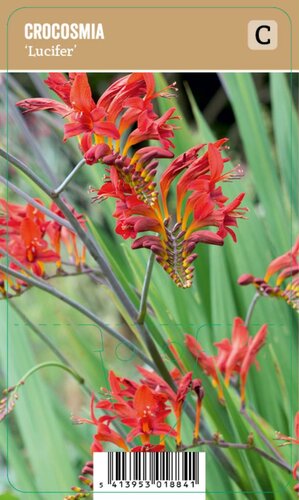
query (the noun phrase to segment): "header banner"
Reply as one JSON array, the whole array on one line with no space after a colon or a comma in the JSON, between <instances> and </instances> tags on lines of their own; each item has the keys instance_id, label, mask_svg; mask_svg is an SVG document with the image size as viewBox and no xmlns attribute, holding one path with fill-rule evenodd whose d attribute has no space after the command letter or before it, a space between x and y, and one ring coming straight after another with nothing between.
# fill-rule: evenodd
<instances>
[{"instance_id":1,"label":"header banner","mask_svg":"<svg viewBox=\"0 0 299 500\"><path fill-rule=\"evenodd\" d=\"M298 69L299 65L297 54L298 44L292 49L292 20L287 12L278 7L262 7L222 6L217 8L198 5L182 6L176 5L154 6L90 6L84 7L75 5L71 7L61 7L35 6L21 7L7 12L6 34L7 38L7 49L1 60L1 69L10 71L71 70L101 71L144 70L184 71L201 70L284 70Z\"/></svg>"}]
</instances>

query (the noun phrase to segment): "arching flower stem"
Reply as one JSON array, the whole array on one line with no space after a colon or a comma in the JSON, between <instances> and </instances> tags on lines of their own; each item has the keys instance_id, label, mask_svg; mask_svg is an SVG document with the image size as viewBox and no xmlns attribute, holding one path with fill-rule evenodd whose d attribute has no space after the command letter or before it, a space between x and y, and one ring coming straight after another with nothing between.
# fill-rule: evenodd
<instances>
[{"instance_id":1,"label":"arching flower stem","mask_svg":"<svg viewBox=\"0 0 299 500\"><path fill-rule=\"evenodd\" d=\"M257 292L256 292L251 302L247 311L245 321L244 323L246 327L248 327L257 302L261 295Z\"/></svg>"},{"instance_id":2,"label":"arching flower stem","mask_svg":"<svg viewBox=\"0 0 299 500\"><path fill-rule=\"evenodd\" d=\"M52 198L54 198L63 192L67 186L71 181L75 175L76 175L83 165L85 165L85 160L83 157L78 163L70 173L58 187L54 190L52 194Z\"/></svg>"}]
</instances>

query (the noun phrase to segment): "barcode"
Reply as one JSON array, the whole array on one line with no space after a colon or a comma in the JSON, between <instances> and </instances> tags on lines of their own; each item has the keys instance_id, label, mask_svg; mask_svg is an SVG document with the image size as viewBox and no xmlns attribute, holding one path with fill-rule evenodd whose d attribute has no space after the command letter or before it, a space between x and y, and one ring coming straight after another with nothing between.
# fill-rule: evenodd
<instances>
[{"instance_id":1,"label":"barcode","mask_svg":"<svg viewBox=\"0 0 299 500\"><path fill-rule=\"evenodd\" d=\"M205 474L206 452L120 452L95 452L93 455L93 487L94 499L100 499L100 493L107 492L140 492L138 493L160 492L191 493L197 493L197 500L205 500L206 472ZM180 496L176 496L176 500L180 500ZM146 500L151 498L147 496Z\"/></svg>"},{"instance_id":2,"label":"barcode","mask_svg":"<svg viewBox=\"0 0 299 500\"><path fill-rule=\"evenodd\" d=\"M132 453L120 452L108 452L108 474L107 481L109 485L114 481L149 481L152 485L158 481L194 481L195 484L199 484L199 454L195 452L136 452Z\"/></svg>"}]
</instances>

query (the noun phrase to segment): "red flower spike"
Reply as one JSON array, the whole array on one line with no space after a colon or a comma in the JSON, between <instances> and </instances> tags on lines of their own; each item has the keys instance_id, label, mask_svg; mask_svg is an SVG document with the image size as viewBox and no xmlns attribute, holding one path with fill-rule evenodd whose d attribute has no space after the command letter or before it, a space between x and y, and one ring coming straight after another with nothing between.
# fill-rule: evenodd
<instances>
[{"instance_id":1,"label":"red flower spike","mask_svg":"<svg viewBox=\"0 0 299 500\"><path fill-rule=\"evenodd\" d=\"M237 220L244 217L243 212L247 209L239 207L244 195L240 195L226 206L227 198L223 196L220 186L216 188L216 183L224 177L223 168L224 162L219 151L227 139L223 139L213 144L208 144L208 151L198 158L198 154L204 145L194 147L173 161L165 171L161 178L160 184L162 207L157 197L153 199L151 206L135 196L126 189L126 193L118 189L111 190L110 196L118 197L117 208L114 214L117 220L116 232L127 238L131 237L135 240L132 245L132 249L149 248L156 256L156 260L170 276L177 286L187 288L191 286L194 268L191 263L198 257L194 250L198 243L218 245L223 245L225 237L230 234L235 241L235 234L230 227L237 227ZM172 221L168 214L167 196L172 182L184 171L177 184L177 214L176 221ZM157 233L153 235L147 235L135 239L139 233L144 231ZM216 227L216 232L206 229L207 226ZM184 215L180 212L185 201Z\"/></svg>"},{"instance_id":2,"label":"red flower spike","mask_svg":"<svg viewBox=\"0 0 299 500\"><path fill-rule=\"evenodd\" d=\"M171 140L174 135L175 126L169 122L178 119L174 114L175 108L170 109L160 116L154 112L153 100L159 97L171 97L170 89L175 87L172 85L160 91L155 91L154 75L150 73L139 73L125 76L112 84L104 93L96 103L93 99L86 73L71 73L68 78L58 73L50 73L48 78L45 82L60 98L63 102L42 98L28 99L18 102L17 106L23 107L28 111L46 110L57 113L66 119L64 141L74 136L78 136L80 148L88 164L93 164L99 162L117 169L119 179L130 185L134 193L151 206L156 196L154 179L158 165L157 159L174 156L168 151L173 145ZM153 153L150 161L140 157L136 166L136 153L133 160L128 154L129 148L145 140L158 141L162 147L148 147ZM110 154L106 157L99 146L104 144L109 147ZM120 140L124 135L127 138L124 145Z\"/></svg>"},{"instance_id":3,"label":"red flower spike","mask_svg":"<svg viewBox=\"0 0 299 500\"><path fill-rule=\"evenodd\" d=\"M217 355L213 356L208 356L203 350L200 344L190 335L185 335L185 342L187 347L205 373L212 378L212 383L217 387L219 400L223 400L223 395L220 382L217 374L217 370L225 376L225 383L228 385L233 374L240 375L240 391L242 407L245 405L245 388L249 370L252 364L256 363L256 356L265 343L267 332L267 325L263 325L254 337L250 337L247 329L244 324L243 320L235 317L232 334L232 340L224 339L214 344L218 351Z\"/></svg>"},{"instance_id":4,"label":"red flower spike","mask_svg":"<svg viewBox=\"0 0 299 500\"><path fill-rule=\"evenodd\" d=\"M96 426L97 430L91 448L91 452L100 452L104 451L103 443L108 442L127 452L166 452L165 435L169 438L175 438L178 447L182 444L180 434L183 404L189 391L193 391L197 394L196 417L194 431L194 440L198 440L199 435L200 413L204 392L201 381L197 379L192 379L192 372L188 373L184 376L179 375L178 389L175 393L160 376L141 367L137 367L144 377L140 384L125 378L118 377L111 371L109 375L110 390L102 388L102 392L107 399L101 400L95 405L94 393L92 395L90 407L91 419L78 418L74 420L78 423L88 423ZM90 460L83 468L79 479L92 489L92 480L85 476L93 476L93 464ZM117 419L123 424L130 428L125 440L109 426ZM176 431L165 421L171 410L167 405L168 399L172 403L174 412L177 417ZM95 414L95 408L100 408L112 414L97 418ZM156 437L153 444L151 440L152 436L159 436L159 444ZM130 450L129 445L136 439L142 443L133 443ZM84 491L79 488L73 487L73 491Z\"/></svg>"},{"instance_id":5,"label":"red flower spike","mask_svg":"<svg viewBox=\"0 0 299 500\"><path fill-rule=\"evenodd\" d=\"M241 276L237 282L241 285L253 284L257 290L259 294L265 296L282 298L295 309L299 311L299 262L298 258L299 254L299 236L291 250L274 259L269 265L266 271L264 278L259 278L246 274ZM270 279L276 274L278 274L274 283L275 284L270 284ZM292 280L286 283L287 278L292 278Z\"/></svg>"}]
</instances>

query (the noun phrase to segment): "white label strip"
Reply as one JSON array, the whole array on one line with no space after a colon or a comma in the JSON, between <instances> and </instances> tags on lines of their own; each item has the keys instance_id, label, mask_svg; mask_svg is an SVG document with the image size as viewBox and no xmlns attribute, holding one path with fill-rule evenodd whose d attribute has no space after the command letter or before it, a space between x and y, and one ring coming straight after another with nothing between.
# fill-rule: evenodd
<instances>
[{"instance_id":1,"label":"white label strip","mask_svg":"<svg viewBox=\"0 0 299 500\"><path fill-rule=\"evenodd\" d=\"M206 459L205 452L140 452L135 453L125 452L102 452L93 454L94 466L93 487L94 495L94 499L103 498L103 492L109 492L108 498L111 498L110 493L126 493L131 492L140 494L145 493L148 500L149 500L149 493L182 493L186 499L186 494L191 493L196 493L198 500L205 500L206 478ZM176 495L176 499L179 500L180 496Z\"/></svg>"}]
</instances>

